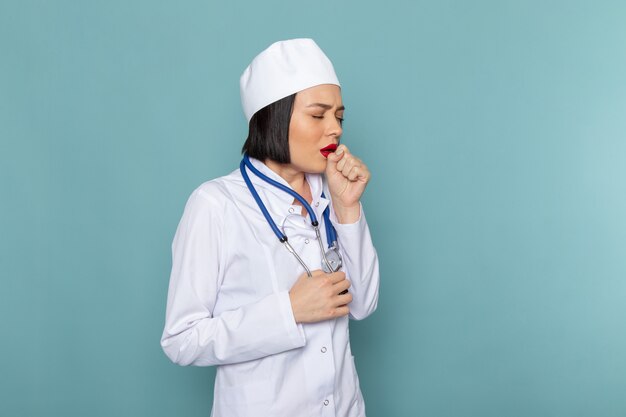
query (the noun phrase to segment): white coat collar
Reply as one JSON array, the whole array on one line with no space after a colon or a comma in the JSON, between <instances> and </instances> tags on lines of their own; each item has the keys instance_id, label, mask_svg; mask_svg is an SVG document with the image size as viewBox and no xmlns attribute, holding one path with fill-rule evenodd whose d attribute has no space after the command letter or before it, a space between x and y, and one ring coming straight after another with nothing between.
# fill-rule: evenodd
<instances>
[{"instance_id":1,"label":"white coat collar","mask_svg":"<svg viewBox=\"0 0 626 417\"><path fill-rule=\"evenodd\" d=\"M279 200L280 207L279 212L288 214L288 209L292 206L294 199L291 195L264 181L249 170L247 170L249 177L255 188L269 192ZM330 202L327 198L322 198L321 195L323 191L323 176L319 174L305 173L305 177L311 189L311 193L313 200L312 208L315 212L317 217L320 218L323 211ZM273 171L260 160L250 157L250 161L255 168L270 178L291 189L293 189L283 178ZM305 210L302 214L306 215ZM273 205L271 201L269 205Z\"/></svg>"}]
</instances>

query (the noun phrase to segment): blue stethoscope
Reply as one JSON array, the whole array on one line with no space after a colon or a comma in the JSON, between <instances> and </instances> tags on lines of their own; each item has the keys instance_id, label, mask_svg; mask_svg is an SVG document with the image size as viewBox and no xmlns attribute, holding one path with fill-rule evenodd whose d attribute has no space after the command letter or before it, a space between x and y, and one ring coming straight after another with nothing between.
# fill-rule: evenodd
<instances>
[{"instance_id":1,"label":"blue stethoscope","mask_svg":"<svg viewBox=\"0 0 626 417\"><path fill-rule=\"evenodd\" d=\"M287 193L294 197L304 206L308 213L318 241L322 258L322 268L324 272L329 273L338 271L342 265L342 260L338 248L336 232L330 221L330 211L328 206L323 213L325 224L325 228L329 249L325 252L320 234L318 221L312 208L304 198L295 191L280 183L270 178L261 172L251 163L247 154L244 154L243 158L240 164L240 170L246 184L264 216L278 239L297 260L303 266L309 277L313 277L311 271L289 242L287 237L277 226L273 220L252 183L246 171L246 167L261 179ZM323 192L321 198L325 198Z\"/></svg>"}]
</instances>

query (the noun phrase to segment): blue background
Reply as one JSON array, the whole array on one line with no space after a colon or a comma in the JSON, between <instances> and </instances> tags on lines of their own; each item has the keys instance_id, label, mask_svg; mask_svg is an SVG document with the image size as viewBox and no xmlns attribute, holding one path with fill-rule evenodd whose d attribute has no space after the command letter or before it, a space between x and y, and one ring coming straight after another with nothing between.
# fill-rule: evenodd
<instances>
[{"instance_id":1,"label":"blue background","mask_svg":"<svg viewBox=\"0 0 626 417\"><path fill-rule=\"evenodd\" d=\"M312 36L335 63L347 108L344 141L374 172L364 203L381 262L382 282L378 312L368 320L352 324L353 345L369 416L533 416L626 416L626 3L618 1L316 1L211 2L207 1L63 1L3 0L0 4L0 416L209 416L214 369L179 367L168 362L160 347L170 263L170 244L187 197L198 184L236 169L247 128L239 104L238 77L254 55L276 40Z\"/></svg>"}]
</instances>

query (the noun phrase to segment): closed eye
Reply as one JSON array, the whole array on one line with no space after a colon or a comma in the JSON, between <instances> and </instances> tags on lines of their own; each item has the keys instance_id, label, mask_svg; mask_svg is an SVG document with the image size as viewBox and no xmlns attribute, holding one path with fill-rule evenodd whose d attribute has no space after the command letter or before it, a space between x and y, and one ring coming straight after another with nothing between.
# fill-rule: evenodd
<instances>
[{"instance_id":1,"label":"closed eye","mask_svg":"<svg viewBox=\"0 0 626 417\"><path fill-rule=\"evenodd\" d=\"M339 122L342 125L344 121L344 118L340 117L336 117L336 118ZM312 115L313 118L319 119L323 119L324 118L323 114L322 116Z\"/></svg>"}]
</instances>

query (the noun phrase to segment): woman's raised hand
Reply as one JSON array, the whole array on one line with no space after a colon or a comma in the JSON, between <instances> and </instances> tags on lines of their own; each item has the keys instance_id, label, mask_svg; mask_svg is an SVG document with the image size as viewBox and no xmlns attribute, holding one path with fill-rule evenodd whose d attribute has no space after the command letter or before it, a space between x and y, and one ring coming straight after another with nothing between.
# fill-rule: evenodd
<instances>
[{"instance_id":1,"label":"woman's raised hand","mask_svg":"<svg viewBox=\"0 0 626 417\"><path fill-rule=\"evenodd\" d=\"M301 275L292 287L289 292L290 299L295 320L298 323L311 323L336 318L347 315L349 312L348 304L352 301L352 296L349 292L342 295L339 294L350 287L350 283L345 277L345 273L340 271L328 274L320 270L314 270L311 278L305 273Z\"/></svg>"},{"instance_id":2,"label":"woman's raised hand","mask_svg":"<svg viewBox=\"0 0 626 417\"><path fill-rule=\"evenodd\" d=\"M371 176L370 172L366 165L358 158L350 153L349 149L342 143L334 153L328 154L326 171L325 172L335 212L340 223L354 223L359 219L360 213L360 199Z\"/></svg>"}]
</instances>

